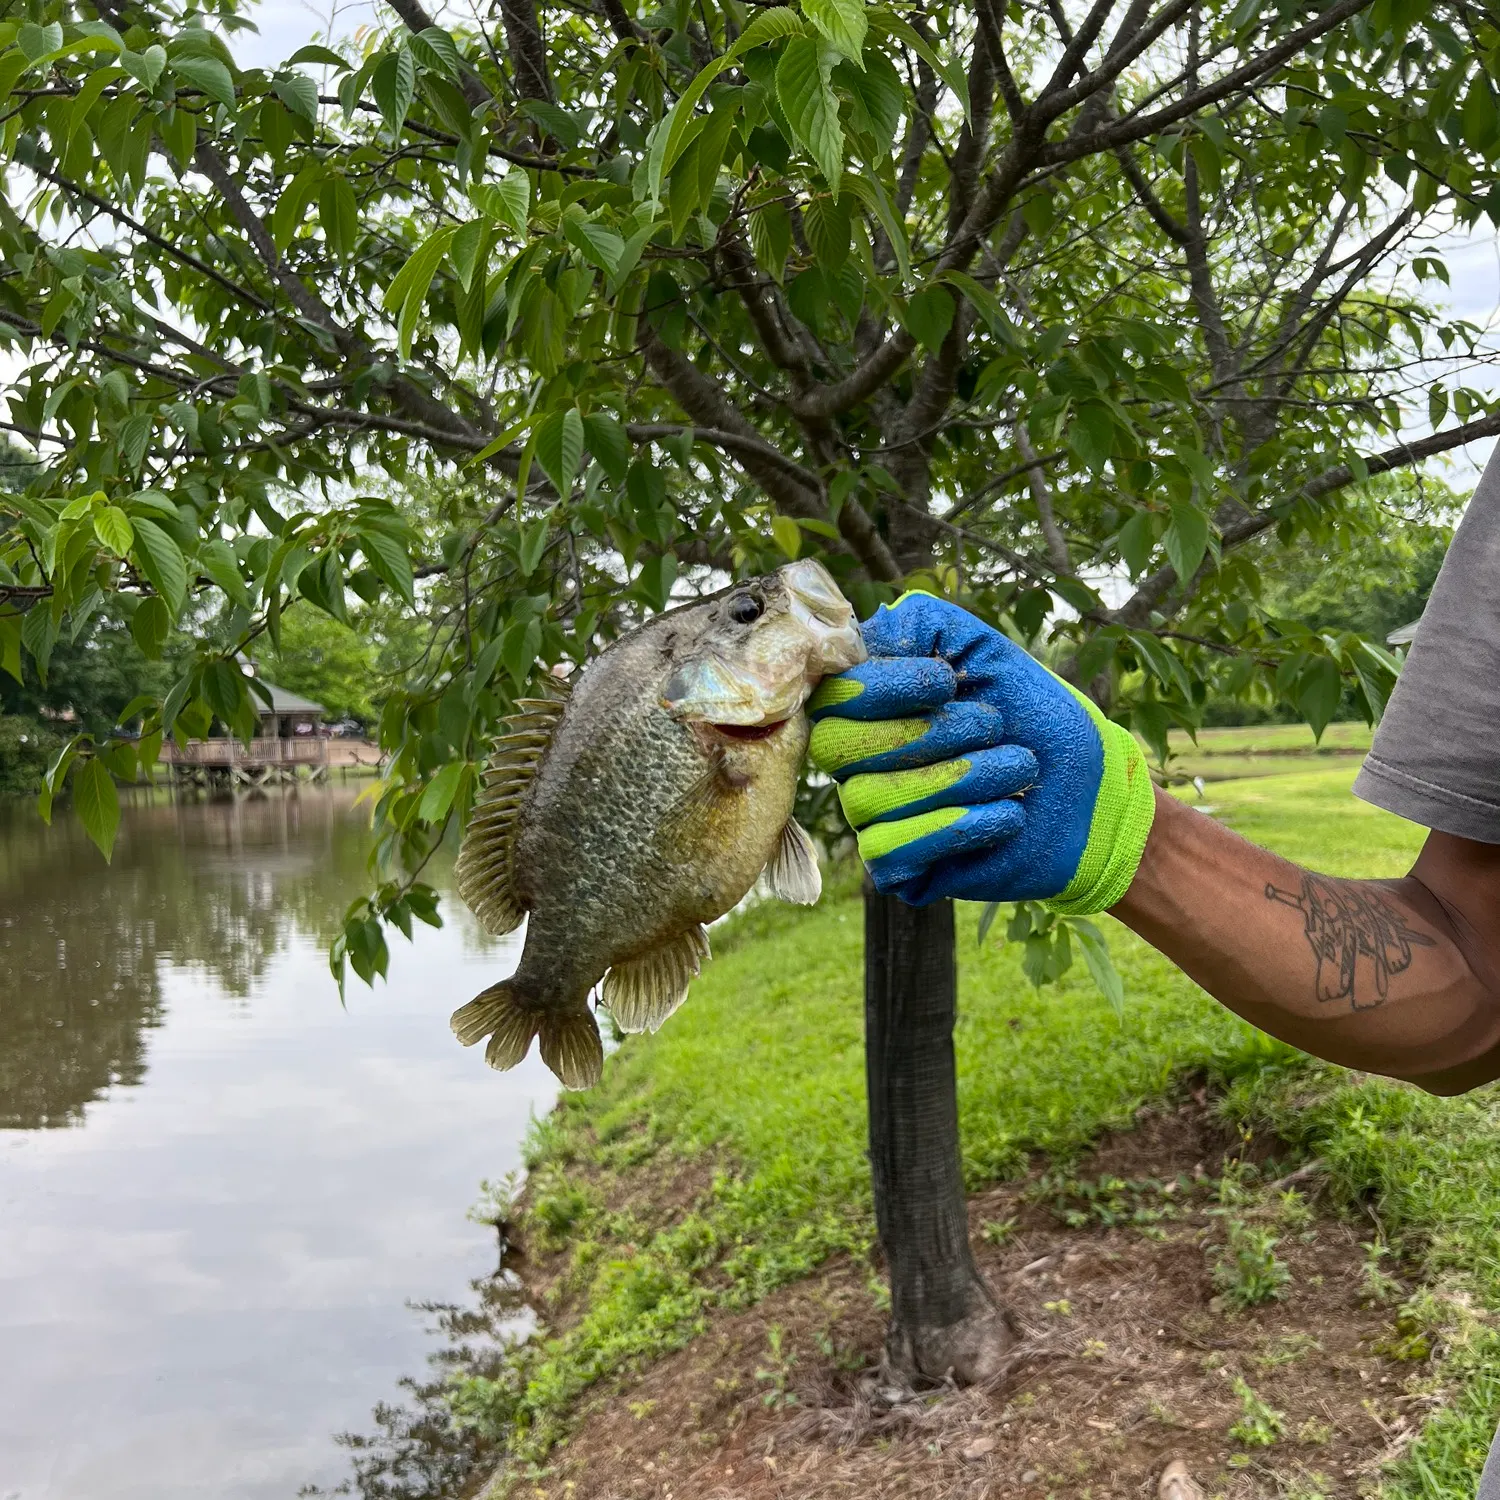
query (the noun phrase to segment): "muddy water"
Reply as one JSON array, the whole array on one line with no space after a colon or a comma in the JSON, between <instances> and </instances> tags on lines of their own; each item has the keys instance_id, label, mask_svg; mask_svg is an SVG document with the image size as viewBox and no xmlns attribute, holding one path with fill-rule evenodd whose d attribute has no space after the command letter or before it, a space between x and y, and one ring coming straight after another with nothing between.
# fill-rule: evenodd
<instances>
[{"instance_id":1,"label":"muddy water","mask_svg":"<svg viewBox=\"0 0 1500 1500\"><path fill-rule=\"evenodd\" d=\"M112 867L105 867L68 819L47 831L29 806L0 802L0 1500L289 1500L302 1485L334 1483L348 1471L334 1433L368 1428L371 1406L394 1395L397 1377L419 1371L429 1346L424 1320L407 1302L457 1300L496 1264L494 1233L465 1219L480 1181L515 1168L529 1114L553 1099L551 1078L535 1058L502 1079L451 1040L448 1011L515 964L515 945L485 940L452 897L443 903L448 925L393 945L390 981L373 992L354 982L343 1010L323 956L343 910L364 884L365 831L350 787L307 794L129 807Z\"/></svg>"}]
</instances>

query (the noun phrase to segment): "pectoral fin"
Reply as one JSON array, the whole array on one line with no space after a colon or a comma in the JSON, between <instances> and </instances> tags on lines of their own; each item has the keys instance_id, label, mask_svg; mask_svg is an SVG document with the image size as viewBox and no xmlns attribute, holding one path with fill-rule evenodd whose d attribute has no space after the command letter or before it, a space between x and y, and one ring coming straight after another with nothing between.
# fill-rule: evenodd
<instances>
[{"instance_id":1,"label":"pectoral fin","mask_svg":"<svg viewBox=\"0 0 1500 1500\"><path fill-rule=\"evenodd\" d=\"M816 903L821 893L821 879L816 850L809 836L794 819L788 819L781 832L776 852L763 871L772 893L784 900L797 904L810 905Z\"/></svg>"},{"instance_id":2,"label":"pectoral fin","mask_svg":"<svg viewBox=\"0 0 1500 1500\"><path fill-rule=\"evenodd\" d=\"M603 983L602 999L623 1032L655 1032L686 997L688 986L710 954L708 935L703 927L697 924L678 938L611 968Z\"/></svg>"}]
</instances>

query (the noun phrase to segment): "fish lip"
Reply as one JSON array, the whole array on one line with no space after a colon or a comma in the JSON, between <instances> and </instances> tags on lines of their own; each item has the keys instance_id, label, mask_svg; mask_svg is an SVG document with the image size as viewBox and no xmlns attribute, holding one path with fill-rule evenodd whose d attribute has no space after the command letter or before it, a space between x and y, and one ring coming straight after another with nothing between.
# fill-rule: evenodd
<instances>
[{"instance_id":1,"label":"fish lip","mask_svg":"<svg viewBox=\"0 0 1500 1500\"><path fill-rule=\"evenodd\" d=\"M736 743L749 743L762 742L771 738L789 722L789 717L752 725L742 724L715 723L710 721L700 721L705 729L722 739Z\"/></svg>"}]
</instances>

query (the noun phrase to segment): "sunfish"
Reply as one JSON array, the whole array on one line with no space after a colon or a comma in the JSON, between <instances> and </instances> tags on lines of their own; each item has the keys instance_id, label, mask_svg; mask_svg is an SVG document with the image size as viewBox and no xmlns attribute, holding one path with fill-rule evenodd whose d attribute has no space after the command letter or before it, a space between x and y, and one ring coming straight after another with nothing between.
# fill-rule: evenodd
<instances>
[{"instance_id":1,"label":"sunfish","mask_svg":"<svg viewBox=\"0 0 1500 1500\"><path fill-rule=\"evenodd\" d=\"M588 665L565 697L521 700L497 751L467 829L457 866L458 891L490 934L506 934L530 918L518 970L454 1013L452 1027L465 1046L489 1037L486 1060L499 1070L516 1066L538 1036L542 1058L568 1088L587 1088L599 1079L604 1052L588 999L602 979L602 1001L624 1031L655 1031L677 1007L710 951L706 926L738 904L764 871L774 894L798 903L816 902L821 887L815 849L791 813L810 730L802 707L819 680L867 657L852 608L821 563L805 559L657 617L623 637Z\"/></svg>"}]
</instances>

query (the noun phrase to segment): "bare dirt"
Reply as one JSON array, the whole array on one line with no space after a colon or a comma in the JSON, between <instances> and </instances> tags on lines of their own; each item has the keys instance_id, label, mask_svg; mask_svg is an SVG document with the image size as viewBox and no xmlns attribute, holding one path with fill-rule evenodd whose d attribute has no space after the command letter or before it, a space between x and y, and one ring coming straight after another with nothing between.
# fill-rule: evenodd
<instances>
[{"instance_id":1,"label":"bare dirt","mask_svg":"<svg viewBox=\"0 0 1500 1500\"><path fill-rule=\"evenodd\" d=\"M1007 1374L989 1388L901 1393L879 1376L884 1321L876 1266L843 1258L740 1315L720 1315L694 1343L596 1397L545 1479L517 1489L540 1500L936 1500L1152 1497L1165 1464L1184 1458L1208 1497L1354 1497L1372 1491L1377 1470L1412 1438L1432 1397L1405 1394L1422 1365L1391 1358L1397 1286L1370 1280L1364 1247L1372 1228L1317 1210L1315 1171L1286 1186L1311 1191L1312 1203L1259 1193L1259 1204L1225 1205L1213 1189L1226 1161L1246 1151L1210 1122L1201 1094L1173 1112L1143 1114L1138 1130L1109 1138L1070 1170L1063 1190L1041 1162L1028 1179L974 1196L970 1221L981 1269L1012 1313L1024 1339ZM1237 1313L1224 1306L1213 1277L1232 1217L1279 1237L1274 1252L1290 1274L1280 1297Z\"/></svg>"}]
</instances>

